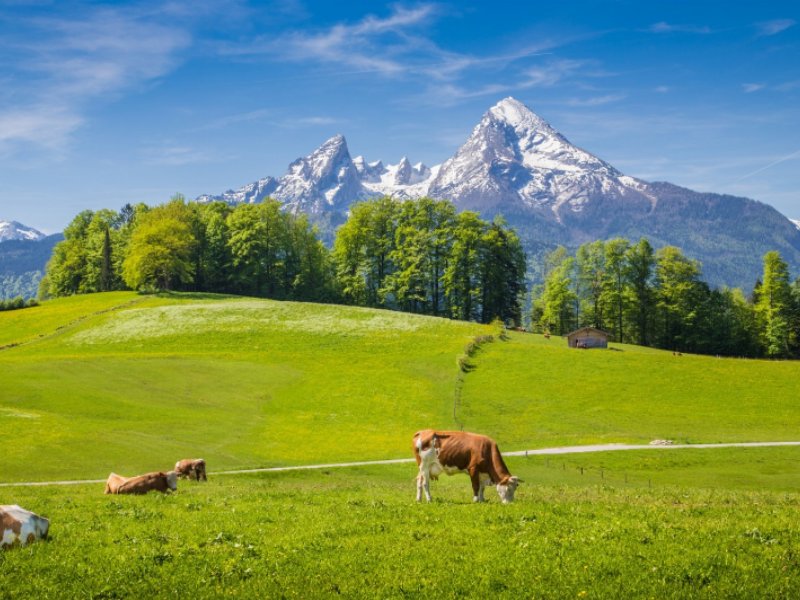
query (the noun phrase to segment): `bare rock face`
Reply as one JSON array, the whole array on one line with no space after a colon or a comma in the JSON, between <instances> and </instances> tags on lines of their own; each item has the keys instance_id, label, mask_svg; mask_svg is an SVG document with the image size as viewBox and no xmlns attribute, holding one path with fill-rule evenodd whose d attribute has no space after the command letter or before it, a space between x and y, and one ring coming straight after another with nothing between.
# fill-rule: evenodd
<instances>
[{"instance_id":1,"label":"bare rock face","mask_svg":"<svg viewBox=\"0 0 800 600\"><path fill-rule=\"evenodd\" d=\"M49 531L49 520L24 509L17 505L0 505L0 531L3 535L0 539L0 549L19 545L23 546L40 539L46 539Z\"/></svg>"}]
</instances>

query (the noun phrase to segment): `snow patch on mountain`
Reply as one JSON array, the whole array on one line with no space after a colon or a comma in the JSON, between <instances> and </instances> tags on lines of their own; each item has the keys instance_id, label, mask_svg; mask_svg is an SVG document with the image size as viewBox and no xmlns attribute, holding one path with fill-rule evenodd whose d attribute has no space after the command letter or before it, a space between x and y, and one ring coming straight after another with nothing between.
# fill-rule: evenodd
<instances>
[{"instance_id":1,"label":"snow patch on mountain","mask_svg":"<svg viewBox=\"0 0 800 600\"><path fill-rule=\"evenodd\" d=\"M0 220L0 242L14 240L20 240L37 241L42 239L47 236L38 230L28 227L16 221L8 221Z\"/></svg>"},{"instance_id":2,"label":"snow patch on mountain","mask_svg":"<svg viewBox=\"0 0 800 600\"><path fill-rule=\"evenodd\" d=\"M205 194L198 197L195 201L203 203L217 201L221 201L230 204L259 203L272 194L278 186L278 182L275 178L270 176L244 186L236 190L229 190L219 195L213 195Z\"/></svg>"},{"instance_id":3,"label":"snow patch on mountain","mask_svg":"<svg viewBox=\"0 0 800 600\"><path fill-rule=\"evenodd\" d=\"M788 219L798 228L796 229L800 230L800 219Z\"/></svg>"}]
</instances>

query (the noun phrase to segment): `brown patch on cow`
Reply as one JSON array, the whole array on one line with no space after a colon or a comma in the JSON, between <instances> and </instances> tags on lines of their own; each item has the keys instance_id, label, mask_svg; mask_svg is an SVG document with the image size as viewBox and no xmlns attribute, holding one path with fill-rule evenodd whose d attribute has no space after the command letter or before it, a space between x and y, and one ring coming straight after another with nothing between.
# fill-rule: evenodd
<instances>
[{"instance_id":1,"label":"brown patch on cow","mask_svg":"<svg viewBox=\"0 0 800 600\"><path fill-rule=\"evenodd\" d=\"M1 522L3 531L10 530L18 536L19 536L21 532L21 528L22 524L16 519L9 514L5 512L0 512L0 516L2 516L2 520Z\"/></svg>"},{"instance_id":2,"label":"brown patch on cow","mask_svg":"<svg viewBox=\"0 0 800 600\"><path fill-rule=\"evenodd\" d=\"M36 535L32 532L28 534L26 543L29 544L34 543L32 542L36 541Z\"/></svg>"},{"instance_id":3,"label":"brown patch on cow","mask_svg":"<svg viewBox=\"0 0 800 600\"><path fill-rule=\"evenodd\" d=\"M161 472L154 472L130 478L118 486L116 494L145 494L153 490L167 493L169 486L167 473Z\"/></svg>"}]
</instances>

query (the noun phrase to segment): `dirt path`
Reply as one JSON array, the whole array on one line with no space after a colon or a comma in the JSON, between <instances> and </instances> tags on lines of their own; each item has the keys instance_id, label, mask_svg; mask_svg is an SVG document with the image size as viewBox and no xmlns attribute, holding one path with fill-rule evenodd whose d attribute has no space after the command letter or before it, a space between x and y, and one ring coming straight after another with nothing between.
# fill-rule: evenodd
<instances>
[{"instance_id":1,"label":"dirt path","mask_svg":"<svg viewBox=\"0 0 800 600\"><path fill-rule=\"evenodd\" d=\"M518 451L504 452L504 456L522 456L549 455L634 450L708 449L725 448L775 447L780 446L800 446L800 441L788 441L786 442L757 442L706 444L678 444L662 445L608 444L544 448ZM320 470L336 468L413 463L413 458L347 462L262 468L232 470L209 472L209 475L230 475L307 470ZM67 485L94 484L104 483L106 479L95 479L91 480L72 480L37 482L0 483L0 487L25 487Z\"/></svg>"}]
</instances>

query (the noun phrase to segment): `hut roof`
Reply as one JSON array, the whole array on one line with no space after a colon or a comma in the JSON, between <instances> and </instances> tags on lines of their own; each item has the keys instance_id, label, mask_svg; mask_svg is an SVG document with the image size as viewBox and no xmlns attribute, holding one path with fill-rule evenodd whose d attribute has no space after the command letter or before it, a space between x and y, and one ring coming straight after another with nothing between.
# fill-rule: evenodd
<instances>
[{"instance_id":1,"label":"hut roof","mask_svg":"<svg viewBox=\"0 0 800 600\"><path fill-rule=\"evenodd\" d=\"M584 333L594 333L599 334L606 337L610 337L610 333L600 329L592 327L585 327L578 329L567 334L567 337Z\"/></svg>"}]
</instances>

